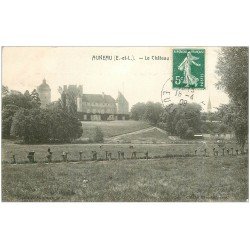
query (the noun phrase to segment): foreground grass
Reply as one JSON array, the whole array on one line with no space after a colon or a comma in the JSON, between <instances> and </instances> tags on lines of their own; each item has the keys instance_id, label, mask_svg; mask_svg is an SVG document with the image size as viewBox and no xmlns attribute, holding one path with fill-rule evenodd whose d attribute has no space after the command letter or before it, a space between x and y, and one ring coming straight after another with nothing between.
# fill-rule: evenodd
<instances>
[{"instance_id":1,"label":"foreground grass","mask_svg":"<svg viewBox=\"0 0 250 250\"><path fill-rule=\"evenodd\" d=\"M92 162L78 163L58 163L46 164L42 163L17 165L2 164L2 200L5 201L246 201L248 198L248 161L247 156L230 156L228 157L196 157L141 160L133 160Z\"/></svg>"}]
</instances>

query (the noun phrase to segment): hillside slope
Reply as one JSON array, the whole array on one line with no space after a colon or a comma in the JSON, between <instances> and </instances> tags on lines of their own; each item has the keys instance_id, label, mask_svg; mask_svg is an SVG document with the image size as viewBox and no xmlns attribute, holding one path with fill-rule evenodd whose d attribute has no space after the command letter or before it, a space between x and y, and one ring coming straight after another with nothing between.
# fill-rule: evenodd
<instances>
[{"instance_id":1,"label":"hillside slope","mask_svg":"<svg viewBox=\"0 0 250 250\"><path fill-rule=\"evenodd\" d=\"M134 121L130 120L128 121L111 121L91 122L82 122L83 132L82 138L92 138L94 134L96 126L97 127L99 127L102 131L104 135L105 138L108 138L120 135L126 133L137 131L143 129L151 127L148 123L140 121Z\"/></svg>"}]
</instances>

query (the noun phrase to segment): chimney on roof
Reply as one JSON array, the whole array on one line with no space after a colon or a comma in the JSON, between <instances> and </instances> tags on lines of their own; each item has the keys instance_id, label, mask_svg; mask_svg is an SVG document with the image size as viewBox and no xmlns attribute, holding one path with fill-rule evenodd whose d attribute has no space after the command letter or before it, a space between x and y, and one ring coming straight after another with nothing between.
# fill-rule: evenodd
<instances>
[{"instance_id":1,"label":"chimney on roof","mask_svg":"<svg viewBox=\"0 0 250 250\"><path fill-rule=\"evenodd\" d=\"M102 93L102 97L104 98L105 97L105 93L103 91Z\"/></svg>"}]
</instances>

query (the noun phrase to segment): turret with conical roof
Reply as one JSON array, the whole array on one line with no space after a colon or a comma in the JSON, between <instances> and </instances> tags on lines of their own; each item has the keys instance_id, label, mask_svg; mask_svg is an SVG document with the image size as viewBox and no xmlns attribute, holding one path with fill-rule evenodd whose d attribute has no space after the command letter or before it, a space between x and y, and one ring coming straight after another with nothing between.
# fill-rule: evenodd
<instances>
[{"instance_id":1,"label":"turret with conical roof","mask_svg":"<svg viewBox=\"0 0 250 250\"><path fill-rule=\"evenodd\" d=\"M39 97L41 101L41 107L46 107L47 104L51 103L51 90L50 86L46 83L46 79L43 79L42 85L41 83L37 88L37 91L39 95Z\"/></svg>"},{"instance_id":2,"label":"turret with conical roof","mask_svg":"<svg viewBox=\"0 0 250 250\"><path fill-rule=\"evenodd\" d=\"M124 96L119 90L118 92L118 96L116 100L117 104L117 113L120 114L128 114L129 110L129 104L125 97Z\"/></svg>"}]
</instances>

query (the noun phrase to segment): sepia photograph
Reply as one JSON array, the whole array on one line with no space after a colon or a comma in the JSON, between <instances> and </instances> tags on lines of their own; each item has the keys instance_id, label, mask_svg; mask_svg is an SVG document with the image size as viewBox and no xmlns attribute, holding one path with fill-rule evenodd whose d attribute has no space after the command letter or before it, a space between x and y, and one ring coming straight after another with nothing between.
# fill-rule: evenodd
<instances>
[{"instance_id":1,"label":"sepia photograph","mask_svg":"<svg viewBox=\"0 0 250 250\"><path fill-rule=\"evenodd\" d=\"M2 70L2 158L1 162L2 180L1 184L2 202L249 202L248 129L249 47L76 47L32 47L4 46L1 52Z\"/></svg>"}]
</instances>

